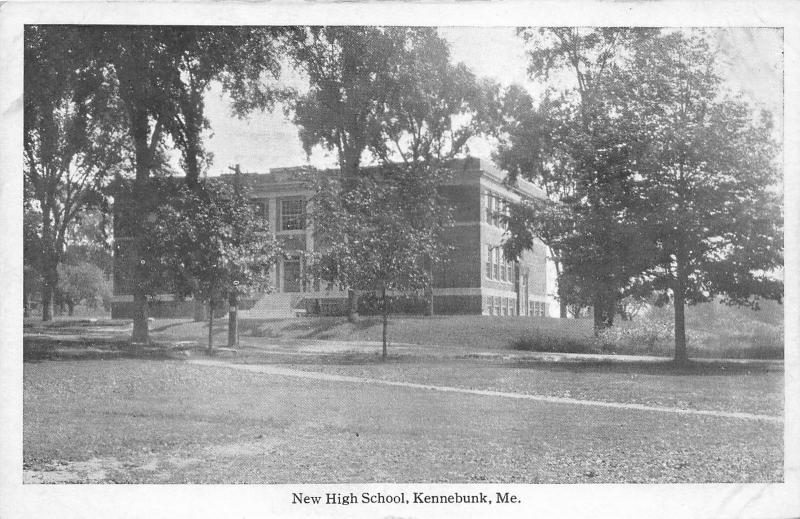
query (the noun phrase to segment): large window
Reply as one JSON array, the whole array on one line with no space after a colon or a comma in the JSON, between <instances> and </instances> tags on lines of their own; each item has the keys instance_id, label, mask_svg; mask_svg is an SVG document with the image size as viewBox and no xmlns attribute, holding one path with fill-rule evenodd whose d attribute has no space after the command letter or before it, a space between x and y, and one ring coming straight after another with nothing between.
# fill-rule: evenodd
<instances>
[{"instance_id":1,"label":"large window","mask_svg":"<svg viewBox=\"0 0 800 519\"><path fill-rule=\"evenodd\" d=\"M303 230L305 227L305 215L304 210L305 202L301 199L280 200L280 214L279 218L280 224L279 231Z\"/></svg>"},{"instance_id":2,"label":"large window","mask_svg":"<svg viewBox=\"0 0 800 519\"><path fill-rule=\"evenodd\" d=\"M494 279L500 279L500 271L499 273L501 259L500 255L501 251L500 251L499 247L494 249L494 253L493 276Z\"/></svg>"},{"instance_id":3,"label":"large window","mask_svg":"<svg viewBox=\"0 0 800 519\"><path fill-rule=\"evenodd\" d=\"M488 279L492 279L493 249L492 245L487 247L486 271L486 276Z\"/></svg>"}]
</instances>

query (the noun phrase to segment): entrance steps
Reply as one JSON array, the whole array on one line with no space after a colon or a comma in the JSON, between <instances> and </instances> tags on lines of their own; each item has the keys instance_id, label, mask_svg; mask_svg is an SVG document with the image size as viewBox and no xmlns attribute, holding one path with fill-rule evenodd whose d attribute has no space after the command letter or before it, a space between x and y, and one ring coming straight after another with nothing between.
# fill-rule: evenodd
<instances>
[{"instance_id":1,"label":"entrance steps","mask_svg":"<svg viewBox=\"0 0 800 519\"><path fill-rule=\"evenodd\" d=\"M305 314L305 308L298 308L304 297L302 293L273 293L262 295L250 309L239 312L239 317L249 319L276 319L296 317L301 314Z\"/></svg>"}]
</instances>

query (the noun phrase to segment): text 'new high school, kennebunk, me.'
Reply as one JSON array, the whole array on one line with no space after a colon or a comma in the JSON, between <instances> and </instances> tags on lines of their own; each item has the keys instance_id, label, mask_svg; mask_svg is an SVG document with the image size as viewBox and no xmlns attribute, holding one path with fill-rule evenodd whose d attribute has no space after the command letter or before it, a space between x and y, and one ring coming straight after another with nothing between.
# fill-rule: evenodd
<instances>
[{"instance_id":1,"label":"text 'new high school, kennebunk, me.'","mask_svg":"<svg viewBox=\"0 0 800 519\"><path fill-rule=\"evenodd\" d=\"M457 492L442 494L431 494L423 492L401 492L394 494L364 492L359 495L352 492L345 493L339 492L332 492L316 495L310 495L302 493L292 493L291 504L320 505L384 504L517 504L522 503L516 495L506 492L496 492L493 500L488 493L481 492L474 494L465 494Z\"/></svg>"}]
</instances>

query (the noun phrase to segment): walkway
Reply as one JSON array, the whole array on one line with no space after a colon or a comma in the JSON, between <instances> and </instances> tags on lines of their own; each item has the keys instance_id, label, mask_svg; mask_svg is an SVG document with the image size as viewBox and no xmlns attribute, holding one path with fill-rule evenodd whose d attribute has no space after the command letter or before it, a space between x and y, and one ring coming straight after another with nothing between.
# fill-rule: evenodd
<instances>
[{"instance_id":1,"label":"walkway","mask_svg":"<svg viewBox=\"0 0 800 519\"><path fill-rule=\"evenodd\" d=\"M330 374L319 372L292 369L271 365L238 364L213 360L198 359L187 361L188 363L201 366L233 369L271 375L292 377L334 382L372 384L455 393L528 400L559 404L589 406L691 415L697 415L779 423L783 423L783 417L770 415L708 410L685 409L676 407L656 406L628 403L599 401L519 393L441 386Z\"/></svg>"}]
</instances>

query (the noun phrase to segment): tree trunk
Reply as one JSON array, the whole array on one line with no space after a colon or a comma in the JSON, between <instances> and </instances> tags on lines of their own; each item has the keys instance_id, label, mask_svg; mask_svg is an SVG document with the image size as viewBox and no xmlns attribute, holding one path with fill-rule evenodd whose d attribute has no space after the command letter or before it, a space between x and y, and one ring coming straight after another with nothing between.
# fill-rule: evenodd
<instances>
[{"instance_id":1,"label":"tree trunk","mask_svg":"<svg viewBox=\"0 0 800 519\"><path fill-rule=\"evenodd\" d=\"M139 288L134 289L133 329L131 341L133 345L146 345L149 341L148 316L148 305L145 292Z\"/></svg>"},{"instance_id":2,"label":"tree trunk","mask_svg":"<svg viewBox=\"0 0 800 519\"><path fill-rule=\"evenodd\" d=\"M685 365L688 361L688 357L685 330L685 288L686 282L685 259L680 251L676 256L676 272L674 292L675 338L675 353L674 362L679 365Z\"/></svg>"},{"instance_id":3,"label":"tree trunk","mask_svg":"<svg viewBox=\"0 0 800 519\"><path fill-rule=\"evenodd\" d=\"M354 289L348 289L348 321L352 323L356 322L358 319L358 303L359 299L358 295Z\"/></svg>"},{"instance_id":4,"label":"tree trunk","mask_svg":"<svg viewBox=\"0 0 800 519\"><path fill-rule=\"evenodd\" d=\"M213 325L214 321L213 306L213 300L210 299L208 305L209 321L208 344L208 351L209 353L213 352L214 345L213 342Z\"/></svg>"},{"instance_id":5,"label":"tree trunk","mask_svg":"<svg viewBox=\"0 0 800 519\"><path fill-rule=\"evenodd\" d=\"M73 302L69 301L67 302L68 312L68 316L72 317L73 315L74 317L74 308L75 306Z\"/></svg>"},{"instance_id":6,"label":"tree trunk","mask_svg":"<svg viewBox=\"0 0 800 519\"><path fill-rule=\"evenodd\" d=\"M55 294L58 284L58 278L57 261L52 258L51 253L45 252L49 257L45 258L43 269L42 304L42 321L49 321L53 318L55 299Z\"/></svg>"},{"instance_id":7,"label":"tree trunk","mask_svg":"<svg viewBox=\"0 0 800 519\"><path fill-rule=\"evenodd\" d=\"M612 326L613 322L616 304L613 296L607 293L595 295L593 302L593 309L594 331L596 337L599 333L599 332Z\"/></svg>"},{"instance_id":8,"label":"tree trunk","mask_svg":"<svg viewBox=\"0 0 800 519\"><path fill-rule=\"evenodd\" d=\"M234 290L230 293L229 300L229 311L228 334L228 348L238 348L238 293Z\"/></svg>"},{"instance_id":9,"label":"tree trunk","mask_svg":"<svg viewBox=\"0 0 800 519\"><path fill-rule=\"evenodd\" d=\"M382 358L385 360L387 357L387 343L388 321L388 301L385 286L382 291L382 310L383 314L382 335Z\"/></svg>"},{"instance_id":10,"label":"tree trunk","mask_svg":"<svg viewBox=\"0 0 800 519\"><path fill-rule=\"evenodd\" d=\"M559 317L563 319L568 317L568 307L567 303L563 300L559 300Z\"/></svg>"},{"instance_id":11,"label":"tree trunk","mask_svg":"<svg viewBox=\"0 0 800 519\"><path fill-rule=\"evenodd\" d=\"M430 262L428 273L428 284L427 293L428 297L427 304L427 312L428 316L434 316L434 287L433 283L434 281L433 266L433 262Z\"/></svg>"},{"instance_id":12,"label":"tree trunk","mask_svg":"<svg viewBox=\"0 0 800 519\"><path fill-rule=\"evenodd\" d=\"M206 306L201 300L195 299L193 303L193 320L196 322L203 322L207 319L206 312Z\"/></svg>"},{"instance_id":13,"label":"tree trunk","mask_svg":"<svg viewBox=\"0 0 800 519\"><path fill-rule=\"evenodd\" d=\"M53 294L53 291L50 285L47 281L43 281L42 290L42 299L41 303L42 307L42 322L52 321Z\"/></svg>"}]
</instances>

